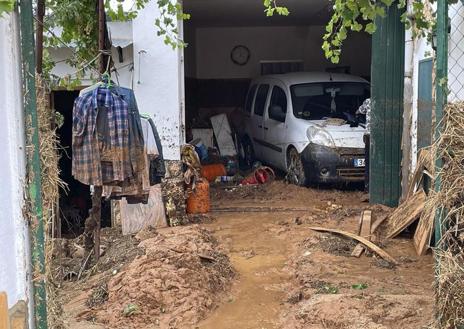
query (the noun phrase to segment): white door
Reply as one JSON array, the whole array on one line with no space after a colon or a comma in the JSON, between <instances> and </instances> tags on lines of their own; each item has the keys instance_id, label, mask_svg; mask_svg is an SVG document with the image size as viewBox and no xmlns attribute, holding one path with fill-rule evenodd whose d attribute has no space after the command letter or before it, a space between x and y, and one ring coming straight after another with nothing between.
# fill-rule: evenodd
<instances>
[{"instance_id":1,"label":"white door","mask_svg":"<svg viewBox=\"0 0 464 329\"><path fill-rule=\"evenodd\" d=\"M264 129L265 150L263 153L263 159L268 162L281 169L285 169L285 165L287 128L286 120L288 109L288 97L283 86L276 85L272 86L270 100L265 113L263 129Z\"/></svg>"},{"instance_id":2,"label":"white door","mask_svg":"<svg viewBox=\"0 0 464 329\"><path fill-rule=\"evenodd\" d=\"M264 138L264 125L263 127L265 110L268 102L268 96L270 87L269 84L260 84L257 90L253 110L251 116L251 128L252 136L251 136L254 148L255 155L257 159L263 159L263 155L264 149L263 150Z\"/></svg>"}]
</instances>

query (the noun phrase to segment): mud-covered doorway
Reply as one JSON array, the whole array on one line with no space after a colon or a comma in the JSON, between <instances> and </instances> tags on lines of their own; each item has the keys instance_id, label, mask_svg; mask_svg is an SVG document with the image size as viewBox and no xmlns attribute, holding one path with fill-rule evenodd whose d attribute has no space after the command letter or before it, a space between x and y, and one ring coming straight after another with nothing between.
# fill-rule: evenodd
<instances>
[{"instance_id":1,"label":"mud-covered doorway","mask_svg":"<svg viewBox=\"0 0 464 329\"><path fill-rule=\"evenodd\" d=\"M59 200L57 200L59 208L57 221L56 236L73 238L83 233L85 220L91 207L91 200L90 187L79 182L72 175L72 135L73 107L75 99L79 96L79 90L68 91L66 90L53 91L52 96L53 106L58 115L54 123L57 125L57 133L59 140L60 146L58 151L60 155L59 166L61 180L67 184L67 189L60 189ZM111 211L109 202L103 202L102 207L102 227L111 226Z\"/></svg>"}]
</instances>

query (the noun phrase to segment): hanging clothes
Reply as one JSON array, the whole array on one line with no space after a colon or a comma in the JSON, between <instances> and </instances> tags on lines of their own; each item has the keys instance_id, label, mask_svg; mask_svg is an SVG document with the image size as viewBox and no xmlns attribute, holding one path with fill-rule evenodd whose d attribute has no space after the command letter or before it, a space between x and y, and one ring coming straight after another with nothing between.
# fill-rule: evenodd
<instances>
[{"instance_id":1,"label":"hanging clothes","mask_svg":"<svg viewBox=\"0 0 464 329\"><path fill-rule=\"evenodd\" d=\"M118 86L112 86L111 91L125 101L128 105L129 143L129 154L134 175L134 181L131 185L120 188L116 188L110 189L104 188L103 196L114 199L119 199L122 197L130 197L134 201L131 203L143 202L147 202L150 189L148 171L148 165L144 149L144 138L142 130L140 117L136 101L135 95L132 89Z\"/></svg>"},{"instance_id":2,"label":"hanging clothes","mask_svg":"<svg viewBox=\"0 0 464 329\"><path fill-rule=\"evenodd\" d=\"M73 174L75 178L85 184L95 186L103 186L103 197L114 199L126 198L128 203L146 203L150 192L150 186L160 183L165 174L165 168L160 138L153 121L149 116L140 116L134 92L130 89L113 85L108 88L106 83L101 82L82 91L79 97L75 102L73 113ZM121 164L114 159L123 159ZM119 136L124 136L122 142ZM118 136L115 141L113 136Z\"/></svg>"},{"instance_id":3,"label":"hanging clothes","mask_svg":"<svg viewBox=\"0 0 464 329\"><path fill-rule=\"evenodd\" d=\"M154 146L156 146L157 154L159 155L155 156L149 157L149 162L150 184L153 185L161 183L161 179L165 177L166 171L161 141L159 136L158 131L154 122L150 116L146 114L141 114L142 123L145 123L144 135L148 137L146 138L147 144L150 138L151 143L153 143L153 138L156 145L146 147L148 150L148 154L150 154L150 149L154 149ZM153 136L149 137L148 136Z\"/></svg>"},{"instance_id":4,"label":"hanging clothes","mask_svg":"<svg viewBox=\"0 0 464 329\"><path fill-rule=\"evenodd\" d=\"M122 186L129 183L134 176L129 154L129 119L128 104L122 99L103 86L99 86L95 89L77 98L74 103L73 114L72 171L74 178L84 184L98 186L109 185Z\"/></svg>"}]
</instances>

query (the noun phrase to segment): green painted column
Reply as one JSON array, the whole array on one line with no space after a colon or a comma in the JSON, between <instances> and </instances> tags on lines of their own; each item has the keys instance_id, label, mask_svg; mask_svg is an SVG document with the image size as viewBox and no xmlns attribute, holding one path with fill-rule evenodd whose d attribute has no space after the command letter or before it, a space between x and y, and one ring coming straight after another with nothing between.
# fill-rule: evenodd
<instances>
[{"instance_id":1,"label":"green painted column","mask_svg":"<svg viewBox=\"0 0 464 329\"><path fill-rule=\"evenodd\" d=\"M45 244L42 202L41 172L39 148L38 120L37 115L36 99L35 76L35 64L33 10L33 5L32 0L21 0L19 3L20 17L21 47L23 78L23 94L25 118L27 154L26 152L28 182L27 180L27 186L31 215L30 219L32 275L33 283L35 329L47 329L47 307L46 284L45 255Z\"/></svg>"},{"instance_id":2,"label":"green painted column","mask_svg":"<svg viewBox=\"0 0 464 329\"><path fill-rule=\"evenodd\" d=\"M437 39L436 62L436 97L435 118L436 126L434 139L437 140L441 137L442 126L443 111L447 100L447 89L448 67L448 26L449 22L448 13L448 0L439 0L437 3L437 23L436 27ZM443 209L437 209L435 220L435 241L437 242L441 240L443 227L442 223L443 219ZM440 171L442 170L443 162L439 154L436 154L435 161L435 171L437 174L434 183L435 184L434 188L437 193L441 190L441 178Z\"/></svg>"},{"instance_id":3,"label":"green painted column","mask_svg":"<svg viewBox=\"0 0 464 329\"><path fill-rule=\"evenodd\" d=\"M372 38L372 90L371 131L370 162L370 180L369 184L370 202L384 204L388 206L397 206L401 193L401 144L403 113L405 32L405 27L401 20L402 11L394 3L387 11L386 17L376 19L377 29Z\"/></svg>"}]
</instances>

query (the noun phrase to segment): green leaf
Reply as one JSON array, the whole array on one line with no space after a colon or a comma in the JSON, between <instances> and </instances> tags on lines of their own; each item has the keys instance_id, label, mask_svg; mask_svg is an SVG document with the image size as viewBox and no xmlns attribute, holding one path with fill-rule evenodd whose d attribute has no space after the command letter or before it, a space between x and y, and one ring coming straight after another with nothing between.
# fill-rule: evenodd
<instances>
[{"instance_id":1,"label":"green leaf","mask_svg":"<svg viewBox=\"0 0 464 329\"><path fill-rule=\"evenodd\" d=\"M16 0L0 0L0 16L4 15L2 14L5 13L13 12L16 1Z\"/></svg>"},{"instance_id":2,"label":"green leaf","mask_svg":"<svg viewBox=\"0 0 464 329\"><path fill-rule=\"evenodd\" d=\"M372 34L376 31L376 26L375 24L371 22L366 25L365 30L367 33Z\"/></svg>"},{"instance_id":3,"label":"green leaf","mask_svg":"<svg viewBox=\"0 0 464 329\"><path fill-rule=\"evenodd\" d=\"M368 285L365 283L360 283L358 284L354 284L352 285L352 289L359 290L363 290L368 288Z\"/></svg>"}]
</instances>

